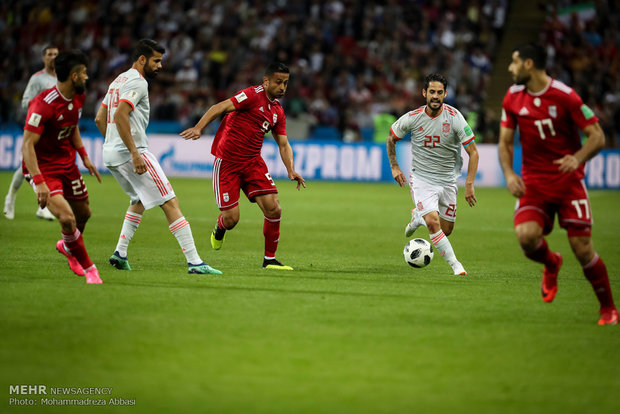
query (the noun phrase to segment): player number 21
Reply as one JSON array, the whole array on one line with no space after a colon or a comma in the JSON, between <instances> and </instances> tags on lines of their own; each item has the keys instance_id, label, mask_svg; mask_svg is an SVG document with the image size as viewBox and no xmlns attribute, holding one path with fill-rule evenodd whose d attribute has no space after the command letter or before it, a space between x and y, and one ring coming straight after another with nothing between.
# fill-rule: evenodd
<instances>
[{"instance_id":1,"label":"player number 21","mask_svg":"<svg viewBox=\"0 0 620 414\"><path fill-rule=\"evenodd\" d=\"M543 126L547 125L549 130L551 134L551 136L555 136L555 130L553 124L552 119L549 118L541 120L537 120L534 122L538 129L539 133L540 136L542 140L546 139L546 137Z\"/></svg>"}]
</instances>

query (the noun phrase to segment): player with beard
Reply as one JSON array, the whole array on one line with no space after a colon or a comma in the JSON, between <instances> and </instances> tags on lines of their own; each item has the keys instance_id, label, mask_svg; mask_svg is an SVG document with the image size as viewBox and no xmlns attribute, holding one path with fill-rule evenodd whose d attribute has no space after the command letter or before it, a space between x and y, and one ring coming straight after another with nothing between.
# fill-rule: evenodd
<instances>
[{"instance_id":1,"label":"player with beard","mask_svg":"<svg viewBox=\"0 0 620 414\"><path fill-rule=\"evenodd\" d=\"M86 283L98 284L102 283L97 269L89 257L85 247L82 235L85 225L91 214L86 186L75 162L77 150L85 167L101 181L98 171L87 155L77 126L82 110L87 72L88 59L81 51L72 51L62 52L54 59L58 82L56 86L42 92L31 101L26 120L22 150L24 175L36 192L39 206L48 208L58 220L61 227L62 239L57 242L56 247L59 252L67 257L71 270L79 276L86 276Z\"/></svg>"},{"instance_id":2,"label":"player with beard","mask_svg":"<svg viewBox=\"0 0 620 414\"><path fill-rule=\"evenodd\" d=\"M290 76L289 68L281 62L273 62L267 66L262 79L262 84L251 86L238 92L233 96L210 107L195 126L180 133L184 139L199 139L205 127L221 116L224 116L214 139L211 151L215 158L213 173L213 187L217 205L221 212L211 236L212 249L219 250L222 246L225 234L236 226L240 219L239 200L241 189L250 201L258 205L264 216L263 230L264 244L263 269L294 270L291 266L284 265L275 258L280 236L281 209L277 195L278 190L261 155L265 135L270 131L278 145L281 159L287 170L289 179L297 182L297 189L305 185L305 180L294 168L293 150L287 138L285 113L278 99L282 98L286 91Z\"/></svg>"},{"instance_id":3,"label":"player with beard","mask_svg":"<svg viewBox=\"0 0 620 414\"><path fill-rule=\"evenodd\" d=\"M144 211L157 206L161 207L168 221L170 230L179 243L188 265L188 273L203 274L222 274L204 263L197 251L190 226L180 210L179 203L172 188L157 159L148 149L148 139L146 133L150 109L147 78L152 80L161 69L164 47L150 39L139 40L132 56L133 63L131 68L117 77L110 85L96 116L95 123L105 139L103 147L103 161L130 199L130 205L126 212L119 239L114 253L108 261L119 270L131 270L127 257L128 246L140 223Z\"/></svg>"},{"instance_id":4,"label":"player with beard","mask_svg":"<svg viewBox=\"0 0 620 414\"><path fill-rule=\"evenodd\" d=\"M613 300L607 270L603 261L594 250L591 238L592 217L588 195L584 181L585 162L595 156L604 146L605 138L597 117L572 88L557 80L550 78L545 72L546 52L542 46L534 44L525 44L514 49L508 69L516 84L510 87L504 98L498 150L508 189L512 195L518 198L514 215L515 231L520 245L526 257L544 265L541 287L542 299L549 304L557 294L557 278L563 259L559 252L551 252L544 237L552 231L556 213L560 227L566 229L570 245L600 303L600 314L599 325L614 325L618 323L619 316ZM513 170L513 152L514 132L518 126L522 148L522 164L521 177ZM582 130L587 139L584 146L578 130Z\"/></svg>"},{"instance_id":5,"label":"player with beard","mask_svg":"<svg viewBox=\"0 0 620 414\"><path fill-rule=\"evenodd\" d=\"M467 275L463 265L459 262L447 237L453 230L456 217L456 210L458 188L457 179L460 175L463 162L461 155L461 148L465 148L469 158L465 189L465 199L472 208L476 203L474 181L477 171L479 156L471 129L460 112L451 106L443 103L446 96L447 79L438 74L430 74L425 79L424 88L422 92L427 104L403 115L392 126L386 142L388 156L393 176L401 187L407 183L406 177L400 169L396 157L396 142L411 132L411 147L412 159L409 183L412 199L416 208L412 213L412 219L405 229L405 236L410 237L421 224L428 228L431 241L440 254L452 268L454 275Z\"/></svg>"}]
</instances>

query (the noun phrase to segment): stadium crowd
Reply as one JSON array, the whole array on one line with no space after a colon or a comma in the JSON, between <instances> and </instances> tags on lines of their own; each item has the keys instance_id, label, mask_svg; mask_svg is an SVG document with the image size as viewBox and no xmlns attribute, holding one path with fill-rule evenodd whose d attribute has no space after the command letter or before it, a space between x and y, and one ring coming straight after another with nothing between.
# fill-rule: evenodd
<instances>
[{"instance_id":1,"label":"stadium crowd","mask_svg":"<svg viewBox=\"0 0 620 414\"><path fill-rule=\"evenodd\" d=\"M544 2L548 16L545 22L540 41L547 46L549 64L548 68L551 75L573 87L587 105L592 108L599 118L607 139L606 146L617 148L620 129L620 54L618 48L620 44L620 2L598 1L586 4L573 0L559 0L550 3Z\"/></svg>"},{"instance_id":2,"label":"stadium crowd","mask_svg":"<svg viewBox=\"0 0 620 414\"><path fill-rule=\"evenodd\" d=\"M145 37L157 39L166 47L165 70L153 85L152 115L155 120L175 120L189 126L211 105L246 85L260 82L260 73L256 71L274 58L287 62L294 75L285 101L292 137L302 137L316 126L334 127L344 139L359 139L360 130L374 127L373 121L378 114L399 114L420 102L420 81L428 71L444 72L449 78L452 101L466 113L480 109L506 8L504 0L483 0L468 2L449 0L419 1L276 1L272 2L238 1L85 1L61 2L23 1L3 2L1 27L3 55L3 120L15 118L16 104L31 73L40 69L40 51L45 44L52 43L62 48L78 48L88 52L91 58L88 98L84 116L92 116L104 93L104 89L125 64L133 40Z\"/></svg>"},{"instance_id":3,"label":"stadium crowd","mask_svg":"<svg viewBox=\"0 0 620 414\"><path fill-rule=\"evenodd\" d=\"M151 119L177 121L181 127L193 125L209 106L246 86L260 82L260 70L273 58L289 63L293 77L283 102L290 137L296 139L316 136L315 131L348 141L372 139L373 129L378 131L378 139L385 138L385 127L408 109L423 104L420 81L430 72L442 72L449 80L447 103L457 106L470 122L483 130L482 140L493 142L497 137L492 127L498 120L483 107L491 69L507 11L507 0L442 0L334 1L300 0L267 2L243 0L202 1L90 0L61 2L24 0L4 2L0 5L0 35L3 61L0 76L2 100L2 124L19 120L18 103L29 76L41 68L40 50L50 42L63 49L80 48L90 55L88 95L83 117L93 117L107 86L126 65L133 41L146 37L157 39L166 47L164 70L152 85ZM550 18L545 25L545 39L553 51L555 76L571 84L598 113L608 133L619 130L620 85L617 50L617 14L596 12L595 18L577 25Z\"/></svg>"}]
</instances>

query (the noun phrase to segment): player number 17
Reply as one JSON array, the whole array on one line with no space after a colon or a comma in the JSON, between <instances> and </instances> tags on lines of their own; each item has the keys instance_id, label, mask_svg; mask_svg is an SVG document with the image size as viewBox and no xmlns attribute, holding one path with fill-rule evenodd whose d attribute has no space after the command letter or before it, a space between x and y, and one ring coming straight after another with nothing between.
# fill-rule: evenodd
<instances>
[{"instance_id":1,"label":"player number 17","mask_svg":"<svg viewBox=\"0 0 620 414\"><path fill-rule=\"evenodd\" d=\"M589 204L587 199L580 199L576 200L572 200L571 203L575 208L579 219L583 218L585 216L586 219L590 219L590 213Z\"/></svg>"},{"instance_id":2,"label":"player number 17","mask_svg":"<svg viewBox=\"0 0 620 414\"><path fill-rule=\"evenodd\" d=\"M551 134L551 136L555 136L556 135L552 120L552 119L548 118L547 119L539 120L534 121L534 122L538 129L540 137L543 141L546 137L543 126L547 125L549 130Z\"/></svg>"}]
</instances>

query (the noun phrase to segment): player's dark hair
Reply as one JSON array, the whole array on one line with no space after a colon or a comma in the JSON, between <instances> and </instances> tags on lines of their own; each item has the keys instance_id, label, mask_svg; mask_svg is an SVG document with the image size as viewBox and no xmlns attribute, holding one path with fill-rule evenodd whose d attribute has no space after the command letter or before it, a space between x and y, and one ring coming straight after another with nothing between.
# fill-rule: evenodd
<instances>
[{"instance_id":1,"label":"player's dark hair","mask_svg":"<svg viewBox=\"0 0 620 414\"><path fill-rule=\"evenodd\" d=\"M155 41L151 39L141 39L136 46L132 54L132 62L136 62L141 56L145 56L147 60L154 55L155 52L161 53L163 55L165 52L165 48L161 45Z\"/></svg>"},{"instance_id":2,"label":"player's dark hair","mask_svg":"<svg viewBox=\"0 0 620 414\"><path fill-rule=\"evenodd\" d=\"M536 69L544 70L546 66L547 56L546 49L542 46L538 44L532 43L528 43L517 46L512 52L518 52L520 58L524 61L531 58Z\"/></svg>"},{"instance_id":3,"label":"player's dark hair","mask_svg":"<svg viewBox=\"0 0 620 414\"><path fill-rule=\"evenodd\" d=\"M267 67L264 74L265 76L270 77L275 73L290 73L288 66L281 62L271 62Z\"/></svg>"},{"instance_id":4,"label":"player's dark hair","mask_svg":"<svg viewBox=\"0 0 620 414\"><path fill-rule=\"evenodd\" d=\"M70 50L61 52L57 55L54 61L58 82L62 82L66 81L71 73L81 65L88 66L88 57L84 53L79 50Z\"/></svg>"},{"instance_id":5,"label":"player's dark hair","mask_svg":"<svg viewBox=\"0 0 620 414\"><path fill-rule=\"evenodd\" d=\"M47 50L52 49L58 49L58 47L52 44L47 44L42 50L42 56L45 56L47 51Z\"/></svg>"},{"instance_id":6,"label":"player's dark hair","mask_svg":"<svg viewBox=\"0 0 620 414\"><path fill-rule=\"evenodd\" d=\"M439 82L443 84L444 88L444 90L447 90L447 79L443 76L440 74L436 73L432 73L428 75L427 75L424 81L424 90L428 90L429 84L432 82Z\"/></svg>"}]
</instances>

